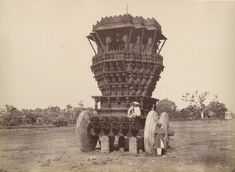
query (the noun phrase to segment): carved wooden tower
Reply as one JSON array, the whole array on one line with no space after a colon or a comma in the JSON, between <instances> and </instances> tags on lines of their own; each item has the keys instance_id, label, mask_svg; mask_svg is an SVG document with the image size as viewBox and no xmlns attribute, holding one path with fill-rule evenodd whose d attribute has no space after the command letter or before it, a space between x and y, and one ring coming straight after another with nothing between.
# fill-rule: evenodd
<instances>
[{"instance_id":1,"label":"carved wooden tower","mask_svg":"<svg viewBox=\"0 0 235 172\"><path fill-rule=\"evenodd\" d=\"M146 115L156 103L157 99L151 97L161 73L164 69L162 56L160 54L166 40L166 38L162 33L161 26L154 18L150 19L145 19L142 17L133 17L129 14L110 17L103 18L94 25L93 26L93 30L87 37L95 53L94 57L92 59L92 64L91 69L98 84L98 86L103 96L94 96L96 108L99 101L101 105L101 109L99 111L106 113L126 112L128 108L133 101L137 101L140 103L140 107L143 114ZM97 49L93 47L92 41L96 43Z\"/></svg>"}]
</instances>

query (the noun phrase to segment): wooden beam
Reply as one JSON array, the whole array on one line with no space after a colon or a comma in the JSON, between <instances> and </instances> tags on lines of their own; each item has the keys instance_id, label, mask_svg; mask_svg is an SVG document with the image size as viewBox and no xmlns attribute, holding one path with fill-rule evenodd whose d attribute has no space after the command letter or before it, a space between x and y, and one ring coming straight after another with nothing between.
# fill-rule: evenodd
<instances>
[{"instance_id":1,"label":"wooden beam","mask_svg":"<svg viewBox=\"0 0 235 172\"><path fill-rule=\"evenodd\" d=\"M158 47L160 43L158 40L156 47L156 52L158 55Z\"/></svg>"},{"instance_id":2,"label":"wooden beam","mask_svg":"<svg viewBox=\"0 0 235 172\"><path fill-rule=\"evenodd\" d=\"M161 46L160 51L159 49L158 55L159 55L166 41L166 38Z\"/></svg>"},{"instance_id":3,"label":"wooden beam","mask_svg":"<svg viewBox=\"0 0 235 172\"><path fill-rule=\"evenodd\" d=\"M97 32L98 31L93 32L95 33L100 42L102 46L102 50L104 51L104 46Z\"/></svg>"},{"instance_id":4,"label":"wooden beam","mask_svg":"<svg viewBox=\"0 0 235 172\"><path fill-rule=\"evenodd\" d=\"M94 35L91 35L93 39L94 39L97 46L98 47L101 49L103 48L99 46L102 44L100 42L100 45L99 45L97 40ZM98 53L99 53L99 52L98 51Z\"/></svg>"},{"instance_id":5,"label":"wooden beam","mask_svg":"<svg viewBox=\"0 0 235 172\"><path fill-rule=\"evenodd\" d=\"M89 38L87 37L88 40L95 54L97 54Z\"/></svg>"}]
</instances>

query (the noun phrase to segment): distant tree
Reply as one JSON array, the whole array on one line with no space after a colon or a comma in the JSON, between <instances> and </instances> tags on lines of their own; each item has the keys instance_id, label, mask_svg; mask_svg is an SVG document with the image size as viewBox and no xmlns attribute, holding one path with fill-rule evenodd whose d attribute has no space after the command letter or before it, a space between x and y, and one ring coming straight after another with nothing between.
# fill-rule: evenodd
<instances>
[{"instance_id":1,"label":"distant tree","mask_svg":"<svg viewBox=\"0 0 235 172\"><path fill-rule=\"evenodd\" d=\"M36 112L38 114L40 114L44 111L40 108L37 108L33 111Z\"/></svg>"},{"instance_id":2,"label":"distant tree","mask_svg":"<svg viewBox=\"0 0 235 172\"><path fill-rule=\"evenodd\" d=\"M187 106L187 107L180 110L181 117L185 119L196 119L200 118L200 111L199 111L197 106L195 105L191 105Z\"/></svg>"},{"instance_id":3,"label":"distant tree","mask_svg":"<svg viewBox=\"0 0 235 172\"><path fill-rule=\"evenodd\" d=\"M7 115L5 119L4 123L9 126L14 126L18 125L22 123L22 115L21 111L20 111L15 107L11 105L5 105L7 113L6 113Z\"/></svg>"},{"instance_id":4,"label":"distant tree","mask_svg":"<svg viewBox=\"0 0 235 172\"><path fill-rule=\"evenodd\" d=\"M19 110L15 107L11 105L5 105L6 111L9 113L16 111L17 111Z\"/></svg>"},{"instance_id":5,"label":"distant tree","mask_svg":"<svg viewBox=\"0 0 235 172\"><path fill-rule=\"evenodd\" d=\"M218 95L214 95L213 98L212 102L213 101L214 102L218 102L219 100Z\"/></svg>"},{"instance_id":6,"label":"distant tree","mask_svg":"<svg viewBox=\"0 0 235 172\"><path fill-rule=\"evenodd\" d=\"M4 108L0 108L0 114L3 115L7 112L6 111Z\"/></svg>"},{"instance_id":7,"label":"distant tree","mask_svg":"<svg viewBox=\"0 0 235 172\"><path fill-rule=\"evenodd\" d=\"M164 99L160 101L159 102L156 106L156 111L160 114L163 112L167 112L171 118L173 117L176 112L176 110L177 106L176 106L175 102L172 101L166 98L167 99Z\"/></svg>"},{"instance_id":8,"label":"distant tree","mask_svg":"<svg viewBox=\"0 0 235 172\"><path fill-rule=\"evenodd\" d=\"M57 113L55 112L60 112L60 108L57 106L50 106L45 110L48 112L52 112Z\"/></svg>"},{"instance_id":9,"label":"distant tree","mask_svg":"<svg viewBox=\"0 0 235 172\"><path fill-rule=\"evenodd\" d=\"M68 104L66 107L68 112L73 108L72 105Z\"/></svg>"},{"instance_id":10,"label":"distant tree","mask_svg":"<svg viewBox=\"0 0 235 172\"><path fill-rule=\"evenodd\" d=\"M201 118L204 118L204 112L206 107L205 104L204 104L207 97L209 93L210 92L202 92L200 93L196 90L195 92L191 93L186 92L182 97L182 100L189 104L189 106L191 106L196 107L196 108L200 113Z\"/></svg>"},{"instance_id":11,"label":"distant tree","mask_svg":"<svg viewBox=\"0 0 235 172\"><path fill-rule=\"evenodd\" d=\"M213 101L211 102L210 102L208 106L206 108L205 114L209 117L211 117L211 114L214 115L215 118L219 118L223 119L225 117L225 113L227 110L227 109L224 103L222 103L217 101Z\"/></svg>"},{"instance_id":12,"label":"distant tree","mask_svg":"<svg viewBox=\"0 0 235 172\"><path fill-rule=\"evenodd\" d=\"M82 112L84 109L84 105L82 99L78 104L78 106Z\"/></svg>"}]
</instances>

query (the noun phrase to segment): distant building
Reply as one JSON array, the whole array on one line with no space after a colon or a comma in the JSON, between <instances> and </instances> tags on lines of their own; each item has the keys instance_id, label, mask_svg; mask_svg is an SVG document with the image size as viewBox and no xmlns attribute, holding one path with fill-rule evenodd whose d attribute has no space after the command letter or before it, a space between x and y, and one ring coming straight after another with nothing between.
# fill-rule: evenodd
<instances>
[{"instance_id":1,"label":"distant building","mask_svg":"<svg viewBox=\"0 0 235 172\"><path fill-rule=\"evenodd\" d=\"M230 111L226 111L225 116L225 120L229 120L232 119L232 112Z\"/></svg>"}]
</instances>

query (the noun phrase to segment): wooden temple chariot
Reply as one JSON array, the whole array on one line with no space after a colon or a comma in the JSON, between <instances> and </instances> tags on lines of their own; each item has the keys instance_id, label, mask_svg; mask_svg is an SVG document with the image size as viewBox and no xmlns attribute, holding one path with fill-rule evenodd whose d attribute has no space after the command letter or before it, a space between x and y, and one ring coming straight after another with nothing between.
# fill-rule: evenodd
<instances>
[{"instance_id":1,"label":"wooden temple chariot","mask_svg":"<svg viewBox=\"0 0 235 172\"><path fill-rule=\"evenodd\" d=\"M158 100L151 97L161 73L164 69L163 62L163 58L160 53L167 39L162 33L161 25L153 18L144 19L143 17L134 17L129 14L114 16L102 18L93 26L93 30L87 37L92 48L95 54L92 59L91 71L94 73L94 77L101 92L101 96L93 96L95 103L95 111L84 111L79 117L77 123L77 130L80 140L81 149L85 151L93 150L98 142L96 141L101 141L101 150L111 150L115 147L137 151L140 149L145 150L144 145L144 133L146 129L145 123L148 113L154 113L154 117L157 113L153 111ZM141 111L141 118L131 119L127 117L127 111L133 101L139 102ZM115 146L115 141L118 137L118 145ZM100 103L100 108L97 107ZM129 146L126 145L130 142Z\"/></svg>"}]
</instances>

